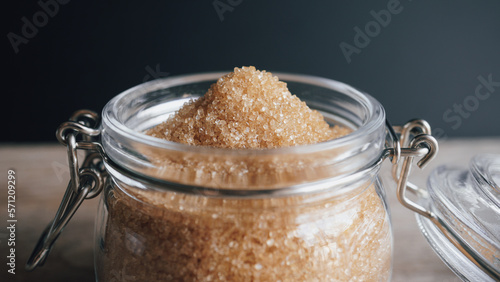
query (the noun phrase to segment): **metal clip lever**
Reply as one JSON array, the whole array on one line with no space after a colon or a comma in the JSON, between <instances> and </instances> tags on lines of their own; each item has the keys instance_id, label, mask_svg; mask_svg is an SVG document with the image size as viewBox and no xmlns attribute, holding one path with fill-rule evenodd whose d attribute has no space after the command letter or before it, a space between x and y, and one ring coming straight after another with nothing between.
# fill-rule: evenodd
<instances>
[{"instance_id":1,"label":"metal clip lever","mask_svg":"<svg viewBox=\"0 0 500 282\"><path fill-rule=\"evenodd\" d=\"M403 206L428 218L434 218L433 213L411 200L406 195L407 189L416 194L423 193L417 186L408 181L413 161L415 157L421 157L417 164L421 169L435 157L438 151L438 144L436 139L430 135L431 131L430 125L424 120L415 119L407 123L402 127L392 127L388 121L386 123L390 139L387 142L389 146L388 151L386 155L390 156L393 164L392 174L397 184L397 193L398 199ZM401 158L405 158L398 174L399 165ZM395 131L399 131L401 138L400 140Z\"/></svg>"},{"instance_id":2,"label":"metal clip lever","mask_svg":"<svg viewBox=\"0 0 500 282\"><path fill-rule=\"evenodd\" d=\"M57 135L59 141L68 147L67 151L71 177L61 203L52 222L47 227L43 232L35 247L33 252L26 265L26 268L29 272L39 266L43 265L54 243L83 201L97 196L103 188L106 175L102 162L101 154L102 148L95 148L97 143L91 141L91 137L98 136L99 130L88 127L88 123L83 121L82 118L93 119L97 128L97 114L86 110L75 113L69 122L64 123L58 128ZM80 168L78 161L77 149L83 149L88 150L84 160ZM82 141L78 142L75 139L82 133ZM70 130L74 131L69 133Z\"/></svg>"},{"instance_id":3,"label":"metal clip lever","mask_svg":"<svg viewBox=\"0 0 500 282\"><path fill-rule=\"evenodd\" d=\"M484 263L471 254L470 247L456 232L449 228L441 218L431 211L431 206L427 209L411 200L406 195L406 191L408 190L424 198L428 197L426 191L419 188L408 181L411 170L412 163L416 157L421 157L417 164L421 169L430 161L434 158L438 151L438 145L436 139L430 135L431 131L430 126L423 120L414 120L409 122L404 127L395 127L391 130L390 122L387 122L388 128L388 134L390 138L387 142L388 147L384 155L392 158L393 167L392 174L397 183L397 193L398 199L402 205L409 209L430 220L430 222L436 226L444 237L450 241L456 248L461 253L480 269L493 279L499 282L500 273L489 265ZM398 161L394 161L398 155L398 150L400 150L400 157L404 159L400 172ZM398 149L394 144L399 143L398 137L394 131L398 131L401 135L401 145L403 148Z\"/></svg>"},{"instance_id":4,"label":"metal clip lever","mask_svg":"<svg viewBox=\"0 0 500 282\"><path fill-rule=\"evenodd\" d=\"M397 184L398 184L397 193L398 199L403 206L428 218L433 218L434 216L431 211L430 211L410 200L406 195L407 188L411 188L413 193L419 193L420 191L418 187L410 183L408 180L411 170L411 166L413 161L416 156L419 156L418 149L424 149L421 151L427 151L422 157L417 164L422 169L437 153L438 149L436 139L430 135L422 134L415 137L410 143L410 148L414 150L405 157Z\"/></svg>"},{"instance_id":5,"label":"metal clip lever","mask_svg":"<svg viewBox=\"0 0 500 282\"><path fill-rule=\"evenodd\" d=\"M74 192L71 180L67 189L60 206L53 221L47 227L43 232L35 248L26 265L26 270L30 271L39 266L43 265L55 241L81 204L90 190L90 186L86 185L77 193Z\"/></svg>"}]
</instances>

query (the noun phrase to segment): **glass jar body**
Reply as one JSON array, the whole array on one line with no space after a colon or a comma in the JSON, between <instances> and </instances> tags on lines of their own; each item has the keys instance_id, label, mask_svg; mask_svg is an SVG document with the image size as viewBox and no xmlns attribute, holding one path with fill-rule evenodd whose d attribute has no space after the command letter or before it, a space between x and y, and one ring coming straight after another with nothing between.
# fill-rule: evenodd
<instances>
[{"instance_id":1,"label":"glass jar body","mask_svg":"<svg viewBox=\"0 0 500 282\"><path fill-rule=\"evenodd\" d=\"M260 150L243 149L237 150L190 146L153 138L141 132L163 121L186 101L201 96L222 74L213 73L169 78L140 85L121 94L110 101L103 111L101 142L107 157L105 164L110 178L102 197L96 225L96 275L99 281L170 281L382 281L390 279L392 258L392 236L389 216L382 187L378 177L386 137L385 114L380 104L370 96L340 82L310 76L278 74L279 79L287 82L289 89L310 107L321 112L327 122L353 129L350 134L333 140L312 145Z\"/></svg>"},{"instance_id":2,"label":"glass jar body","mask_svg":"<svg viewBox=\"0 0 500 282\"><path fill-rule=\"evenodd\" d=\"M319 194L277 198L249 199L225 199L183 194L174 192L159 192L142 190L115 179L107 186L101 202L96 237L96 273L99 281L289 281L388 281L391 273L392 247L392 236L390 222L380 182L376 179L361 186L350 193L340 196L325 192Z\"/></svg>"}]
</instances>

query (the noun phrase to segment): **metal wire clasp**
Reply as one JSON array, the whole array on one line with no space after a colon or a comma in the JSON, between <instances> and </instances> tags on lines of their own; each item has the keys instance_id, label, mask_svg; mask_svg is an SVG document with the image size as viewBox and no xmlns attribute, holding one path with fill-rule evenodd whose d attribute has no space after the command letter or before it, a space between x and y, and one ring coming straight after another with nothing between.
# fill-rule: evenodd
<instances>
[{"instance_id":1,"label":"metal wire clasp","mask_svg":"<svg viewBox=\"0 0 500 282\"><path fill-rule=\"evenodd\" d=\"M70 120L60 125L56 133L57 138L63 145L67 146L68 161L69 165L71 178L61 203L53 220L46 228L43 232L35 248L26 265L26 269L30 271L39 266L43 265L55 241L81 204L86 199L90 199L96 196L102 191L107 175L103 162L104 153L101 144L94 141L100 136L99 123L99 116L94 112L87 110L81 110L76 112L71 116ZM85 156L80 166L77 151L79 149L85 150Z\"/></svg>"},{"instance_id":2,"label":"metal wire clasp","mask_svg":"<svg viewBox=\"0 0 500 282\"><path fill-rule=\"evenodd\" d=\"M422 194L426 193L408 180L413 160L417 157L421 159L417 162L418 168L424 168L425 165L435 157L438 151L438 145L437 140L431 135L431 126L424 120L416 119L408 122L403 127L397 126L393 127L387 119L386 124L388 132L386 143L387 148L384 153L385 156L390 158L393 165L392 170L392 175L397 184L397 196L401 204L411 210L428 218L434 218L434 214L422 206L409 199L405 191L409 190L415 194ZM401 164L401 159L404 159Z\"/></svg>"},{"instance_id":3,"label":"metal wire clasp","mask_svg":"<svg viewBox=\"0 0 500 282\"><path fill-rule=\"evenodd\" d=\"M388 132L388 137L386 141L386 149L384 153L384 157L390 157L393 164L392 175L397 183L397 192L398 200L406 207L430 220L440 231L443 236L449 240L456 248L460 252L480 269L495 280L498 280L499 274L497 270L484 263L479 259L469 252L470 247L463 239L450 229L444 221L431 211L416 203L407 197L406 192L408 190L424 198L428 198L427 192L408 181L411 169L412 163L415 157L422 158L416 163L421 169L430 161L434 158L438 151L438 144L435 138L431 136L431 129L428 123L423 120L413 120L401 127L392 127L387 120L386 124ZM400 167L400 159L405 159ZM401 139L396 135L400 133Z\"/></svg>"}]
</instances>

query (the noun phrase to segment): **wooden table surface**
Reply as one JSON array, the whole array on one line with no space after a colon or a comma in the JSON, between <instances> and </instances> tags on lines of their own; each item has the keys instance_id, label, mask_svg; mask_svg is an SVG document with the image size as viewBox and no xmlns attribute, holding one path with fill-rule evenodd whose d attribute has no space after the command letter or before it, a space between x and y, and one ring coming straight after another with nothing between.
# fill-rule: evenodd
<instances>
[{"instance_id":1,"label":"wooden table surface","mask_svg":"<svg viewBox=\"0 0 500 282\"><path fill-rule=\"evenodd\" d=\"M32 272L25 272L24 266L41 232L55 214L69 179L69 171L66 164L66 150L61 144L44 144L24 145L2 144L0 148L0 215L0 248L1 266L0 281L95 281L93 261L93 239L94 219L97 209L98 199L86 200L80 208L56 243L45 265ZM415 281L460 281L441 261L431 249L417 227L414 215L399 204L395 196L395 185L389 175L390 167L386 160L382 173L382 179L385 183L391 209L394 235L394 257L392 281L410 282ZM447 140L440 142L440 151L437 159L422 172L415 168L412 180L419 185L423 186L429 172L438 165L448 163L465 166L475 153L500 153L500 138ZM8 253L7 242L7 172L10 168L16 171L16 216L18 221L16 227L16 264L15 275L9 274L6 266Z\"/></svg>"}]
</instances>

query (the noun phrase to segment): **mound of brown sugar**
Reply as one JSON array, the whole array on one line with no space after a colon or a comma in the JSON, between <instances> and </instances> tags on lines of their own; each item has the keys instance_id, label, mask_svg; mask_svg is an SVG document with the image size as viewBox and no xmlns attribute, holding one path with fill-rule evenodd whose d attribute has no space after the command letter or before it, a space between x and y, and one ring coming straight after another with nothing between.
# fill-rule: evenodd
<instances>
[{"instance_id":1,"label":"mound of brown sugar","mask_svg":"<svg viewBox=\"0 0 500 282\"><path fill-rule=\"evenodd\" d=\"M291 94L286 84L268 72L256 70L254 66L235 68L233 72L222 77L215 83L211 87L203 97L186 104L165 122L148 131L149 135L171 141L192 145L199 145L226 148L269 148L284 147L316 143L342 136L348 133L348 129L336 126L330 127L319 112L312 110L296 96Z\"/></svg>"}]
</instances>

